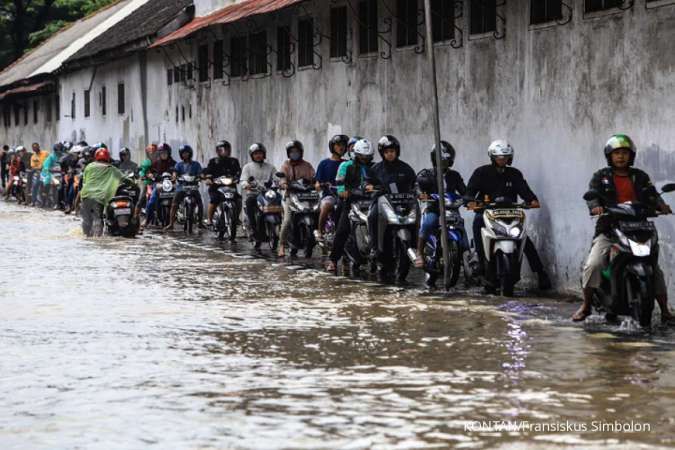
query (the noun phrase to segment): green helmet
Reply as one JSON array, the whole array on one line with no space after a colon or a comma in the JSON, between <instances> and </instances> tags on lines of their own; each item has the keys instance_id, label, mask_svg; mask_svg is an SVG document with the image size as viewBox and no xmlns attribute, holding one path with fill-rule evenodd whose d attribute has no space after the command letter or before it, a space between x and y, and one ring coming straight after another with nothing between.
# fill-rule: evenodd
<instances>
[{"instance_id":1,"label":"green helmet","mask_svg":"<svg viewBox=\"0 0 675 450\"><path fill-rule=\"evenodd\" d=\"M632 166L634 162L636 154L636 147L634 143L630 137L624 134L615 134L608 140L604 149L604 153L607 160L607 164L611 166L611 153L618 149L628 149L631 153L630 165Z\"/></svg>"}]
</instances>

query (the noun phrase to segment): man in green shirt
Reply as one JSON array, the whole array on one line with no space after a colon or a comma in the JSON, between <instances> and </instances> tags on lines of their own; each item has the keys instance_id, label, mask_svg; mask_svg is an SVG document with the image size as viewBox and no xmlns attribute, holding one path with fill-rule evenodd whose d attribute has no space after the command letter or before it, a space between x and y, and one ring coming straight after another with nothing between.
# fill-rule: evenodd
<instances>
[{"instance_id":1,"label":"man in green shirt","mask_svg":"<svg viewBox=\"0 0 675 450\"><path fill-rule=\"evenodd\" d=\"M80 195L82 202L81 212L83 233L88 237L103 235L103 212L105 207L115 195L120 184L120 182L124 177L123 173L112 165L109 151L105 148L99 148L95 154L95 161L87 165L83 174L83 185Z\"/></svg>"}]
</instances>

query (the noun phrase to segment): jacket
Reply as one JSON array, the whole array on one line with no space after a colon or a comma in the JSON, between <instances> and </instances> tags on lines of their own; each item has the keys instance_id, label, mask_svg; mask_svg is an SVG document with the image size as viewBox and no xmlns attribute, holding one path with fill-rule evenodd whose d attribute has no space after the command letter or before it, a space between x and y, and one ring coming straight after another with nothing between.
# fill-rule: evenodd
<instances>
[{"instance_id":1,"label":"jacket","mask_svg":"<svg viewBox=\"0 0 675 450\"><path fill-rule=\"evenodd\" d=\"M413 192L416 180L416 175L413 169L406 163L398 159L391 162L383 161L376 164L372 167L372 171L374 178L371 180L372 184L384 187L387 192L394 193L409 193ZM394 192L394 185L397 192Z\"/></svg>"},{"instance_id":2,"label":"jacket","mask_svg":"<svg viewBox=\"0 0 675 450\"><path fill-rule=\"evenodd\" d=\"M520 196L525 202L529 203L538 199L519 170L509 166L501 168L491 164L479 167L474 172L468 182L466 196L473 200L484 201L486 196L492 201L498 197L503 197L515 204Z\"/></svg>"}]
</instances>

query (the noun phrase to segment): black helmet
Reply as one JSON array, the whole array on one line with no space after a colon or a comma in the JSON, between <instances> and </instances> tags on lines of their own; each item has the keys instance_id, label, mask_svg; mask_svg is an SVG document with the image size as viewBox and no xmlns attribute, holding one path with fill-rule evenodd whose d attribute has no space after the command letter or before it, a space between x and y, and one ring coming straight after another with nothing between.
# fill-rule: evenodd
<instances>
[{"instance_id":1,"label":"black helmet","mask_svg":"<svg viewBox=\"0 0 675 450\"><path fill-rule=\"evenodd\" d=\"M88 147L88 143L86 141L82 140L77 143L78 146L83 147Z\"/></svg>"},{"instance_id":2,"label":"black helmet","mask_svg":"<svg viewBox=\"0 0 675 450\"><path fill-rule=\"evenodd\" d=\"M265 146L261 143L255 143L250 146L248 151L251 158L253 161L253 153L259 151L263 152L265 159L267 152Z\"/></svg>"},{"instance_id":3,"label":"black helmet","mask_svg":"<svg viewBox=\"0 0 675 450\"><path fill-rule=\"evenodd\" d=\"M444 166L444 170L453 166L456 153L455 149L451 144L446 141L440 141L441 149L441 159ZM436 146L435 144L430 154L431 160L433 167L436 167ZM444 164L447 162L447 165Z\"/></svg>"},{"instance_id":4,"label":"black helmet","mask_svg":"<svg viewBox=\"0 0 675 450\"><path fill-rule=\"evenodd\" d=\"M172 151L172 149L170 145L166 143L164 143L160 145L158 149L158 154L162 152L162 151L167 152L168 156L171 157Z\"/></svg>"},{"instance_id":5,"label":"black helmet","mask_svg":"<svg viewBox=\"0 0 675 450\"><path fill-rule=\"evenodd\" d=\"M121 160L122 156L122 155L126 155L129 159L131 155L130 149L126 147L122 147L119 152L119 156Z\"/></svg>"},{"instance_id":6,"label":"black helmet","mask_svg":"<svg viewBox=\"0 0 675 450\"><path fill-rule=\"evenodd\" d=\"M383 154L386 149L393 148L395 149L397 158L400 157L400 144L397 138L391 135L383 135L378 142L378 151L381 157L384 158Z\"/></svg>"},{"instance_id":7,"label":"black helmet","mask_svg":"<svg viewBox=\"0 0 675 450\"><path fill-rule=\"evenodd\" d=\"M301 157L301 159L304 155L304 147L302 143L300 141L296 140L292 140L286 144L286 149L287 157L290 158L290 153L291 149L295 148L300 151Z\"/></svg>"},{"instance_id":8,"label":"black helmet","mask_svg":"<svg viewBox=\"0 0 675 450\"><path fill-rule=\"evenodd\" d=\"M329 150L331 153L335 153L333 149L336 144L339 144L345 146L345 152L349 141L349 137L343 134L338 134L340 135L334 135L330 140L328 146L329 144Z\"/></svg>"},{"instance_id":9,"label":"black helmet","mask_svg":"<svg viewBox=\"0 0 675 450\"><path fill-rule=\"evenodd\" d=\"M186 144L187 145L182 145L179 149L179 155L181 158L182 159L184 153L188 153L190 158L192 158L193 154L193 150L191 146Z\"/></svg>"},{"instance_id":10,"label":"black helmet","mask_svg":"<svg viewBox=\"0 0 675 450\"><path fill-rule=\"evenodd\" d=\"M93 160L95 156L95 153L97 149L96 147L86 146L83 149L82 153L84 157Z\"/></svg>"},{"instance_id":11,"label":"black helmet","mask_svg":"<svg viewBox=\"0 0 675 450\"><path fill-rule=\"evenodd\" d=\"M607 160L608 165L612 166L611 159L611 153L617 149L624 148L630 151L631 155L629 165L633 165L635 158L637 149L634 143L630 137L624 134L615 134L608 140L604 149L604 153Z\"/></svg>"},{"instance_id":12,"label":"black helmet","mask_svg":"<svg viewBox=\"0 0 675 450\"><path fill-rule=\"evenodd\" d=\"M53 152L58 153L59 153L63 152L64 148L63 144L59 142L57 142L57 143L53 145Z\"/></svg>"},{"instance_id":13,"label":"black helmet","mask_svg":"<svg viewBox=\"0 0 675 450\"><path fill-rule=\"evenodd\" d=\"M216 151L217 152L219 148L227 149L231 149L231 144L226 140L222 140L218 142L217 142L215 147Z\"/></svg>"}]
</instances>

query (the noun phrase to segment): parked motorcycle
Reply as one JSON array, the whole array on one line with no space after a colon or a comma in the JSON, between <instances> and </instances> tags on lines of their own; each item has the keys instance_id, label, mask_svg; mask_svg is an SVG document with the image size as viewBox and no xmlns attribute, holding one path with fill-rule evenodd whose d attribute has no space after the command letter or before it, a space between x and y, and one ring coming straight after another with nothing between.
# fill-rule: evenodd
<instances>
[{"instance_id":1,"label":"parked motorcycle","mask_svg":"<svg viewBox=\"0 0 675 450\"><path fill-rule=\"evenodd\" d=\"M227 236L230 241L235 241L237 232L238 214L238 208L237 201L238 197L237 186L238 180L229 176L222 176L213 180L223 200L217 206L213 220L213 228L219 240L223 240Z\"/></svg>"},{"instance_id":2,"label":"parked motorcycle","mask_svg":"<svg viewBox=\"0 0 675 450\"><path fill-rule=\"evenodd\" d=\"M597 311L606 313L607 321L616 321L620 315L632 317L642 328L650 329L655 300L654 276L658 261L659 251L658 234L654 223L648 219L661 215L653 207L639 203L623 203L612 207L607 207L603 215L611 218L612 228L608 235L613 242L609 254L609 267L603 271L601 288L594 291L593 306ZM599 198L597 191L588 191L583 198L588 201ZM667 184L662 188L662 193L675 191L675 184ZM653 187L648 189L656 193Z\"/></svg>"},{"instance_id":3,"label":"parked motorcycle","mask_svg":"<svg viewBox=\"0 0 675 450\"><path fill-rule=\"evenodd\" d=\"M463 267L466 280L470 279L471 270L469 266L469 258L464 255L469 249L467 245L468 241L463 219L458 209L465 203L463 199L447 192L444 199L447 230L449 268L446 289L453 287L457 284L460 272ZM441 228L440 220L437 229L429 235L424 245L422 257L424 261L424 270L426 274L426 283L428 287L434 287L438 278L444 275L444 264L443 251L441 243ZM422 205L428 208L438 208L439 194L432 194L428 200L422 201Z\"/></svg>"},{"instance_id":4,"label":"parked motorcycle","mask_svg":"<svg viewBox=\"0 0 675 450\"><path fill-rule=\"evenodd\" d=\"M283 212L282 201L279 184L277 180L269 181L263 186L258 186L254 179L250 177L249 183L253 189L259 189L260 192L257 198L258 211L256 220L258 228L258 234L262 239L262 241L267 242L272 251L276 251L279 241L279 235Z\"/></svg>"},{"instance_id":5,"label":"parked motorcycle","mask_svg":"<svg viewBox=\"0 0 675 450\"><path fill-rule=\"evenodd\" d=\"M312 182L308 180L299 180L289 183L288 190L289 213L291 214L289 241L291 252L291 257L295 257L300 249L303 249L305 258L311 258L316 242L314 232L317 226L319 211L319 202L320 196Z\"/></svg>"},{"instance_id":6,"label":"parked motorcycle","mask_svg":"<svg viewBox=\"0 0 675 450\"><path fill-rule=\"evenodd\" d=\"M181 186L186 195L178 206L176 217L178 223L183 225L184 232L188 234L192 234L194 225L199 223L200 218L198 208L199 196L201 195L199 191L199 177L184 174L179 177L177 181Z\"/></svg>"},{"instance_id":7,"label":"parked motorcycle","mask_svg":"<svg viewBox=\"0 0 675 450\"><path fill-rule=\"evenodd\" d=\"M409 193L387 193L378 197L378 240L377 244L380 255L381 271L384 281L388 281L394 273L398 282L404 282L410 270L411 262L416 256L413 250L418 206L416 195Z\"/></svg>"},{"instance_id":8,"label":"parked motorcycle","mask_svg":"<svg viewBox=\"0 0 675 450\"><path fill-rule=\"evenodd\" d=\"M106 233L113 236L121 236L129 238L133 237L138 233L139 223L134 215L134 211L139 197L139 189L135 180L133 177L128 177L123 180L118 189L115 196L111 199L106 208L104 216L104 221L106 229Z\"/></svg>"},{"instance_id":9,"label":"parked motorcycle","mask_svg":"<svg viewBox=\"0 0 675 450\"><path fill-rule=\"evenodd\" d=\"M502 296L513 297L515 286L521 278L521 269L524 249L527 238L527 234L524 226L526 217L524 210L529 209L528 205L509 202L500 197L491 203L483 203L476 209L483 209L484 226L481 230L481 236L486 264L486 279L489 284L499 289Z\"/></svg>"}]
</instances>

